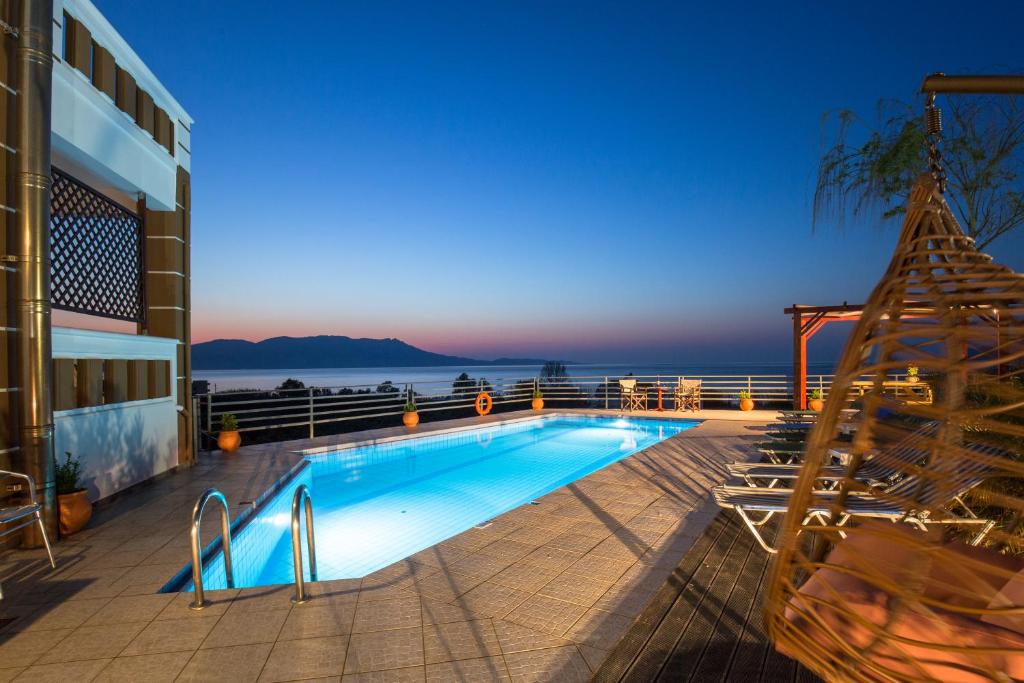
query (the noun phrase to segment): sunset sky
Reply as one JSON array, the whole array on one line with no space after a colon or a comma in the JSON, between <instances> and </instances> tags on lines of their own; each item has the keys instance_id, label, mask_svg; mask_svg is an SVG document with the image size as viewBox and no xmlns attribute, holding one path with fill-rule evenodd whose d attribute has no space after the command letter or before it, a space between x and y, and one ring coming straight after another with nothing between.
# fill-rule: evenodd
<instances>
[{"instance_id":1,"label":"sunset sky","mask_svg":"<svg viewBox=\"0 0 1024 683\"><path fill-rule=\"evenodd\" d=\"M486 358L505 355L636 362L786 361L790 353L788 305L860 302L883 271L895 240L898 224L810 225L814 172L823 146L822 113L849 106L872 120L878 98L914 99L924 74L1021 71L1021 2L930 2L925 13L919 3L730 3L468 2L464 3L216 2L197 0L140 5L136 0L94 1L193 117L193 340L321 334L398 338L432 351ZM1024 270L1023 230L990 248L999 261ZM812 359L834 356L843 334L833 330L812 347Z\"/></svg>"}]
</instances>

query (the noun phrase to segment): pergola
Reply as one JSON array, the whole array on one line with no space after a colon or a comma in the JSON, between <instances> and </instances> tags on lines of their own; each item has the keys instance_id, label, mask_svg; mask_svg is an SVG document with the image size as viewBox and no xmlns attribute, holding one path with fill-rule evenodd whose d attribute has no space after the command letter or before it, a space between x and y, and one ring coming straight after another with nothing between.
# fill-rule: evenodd
<instances>
[{"instance_id":1,"label":"pergola","mask_svg":"<svg viewBox=\"0 0 1024 683\"><path fill-rule=\"evenodd\" d=\"M784 309L784 313L793 317L793 401L794 409L807 410L807 357L806 352L808 340L827 324L831 322L853 322L859 320L863 312L863 305L853 305L845 302L841 305L815 306L794 304L792 307ZM995 343L993 351L997 356L1001 353L1003 342L1001 331L1004 326L997 309L993 309L985 316L993 324L995 331ZM933 310L923 307L915 308L913 303L908 303L901 313L902 318L924 317L935 314ZM963 353L966 357L967 351L966 347Z\"/></svg>"},{"instance_id":2,"label":"pergola","mask_svg":"<svg viewBox=\"0 0 1024 683\"><path fill-rule=\"evenodd\" d=\"M863 312L863 305L850 305L845 302L841 305L815 306L794 304L792 307L784 309L784 313L793 317L793 387L794 409L807 410L807 341L827 324L831 322L849 322L858 320Z\"/></svg>"}]
</instances>

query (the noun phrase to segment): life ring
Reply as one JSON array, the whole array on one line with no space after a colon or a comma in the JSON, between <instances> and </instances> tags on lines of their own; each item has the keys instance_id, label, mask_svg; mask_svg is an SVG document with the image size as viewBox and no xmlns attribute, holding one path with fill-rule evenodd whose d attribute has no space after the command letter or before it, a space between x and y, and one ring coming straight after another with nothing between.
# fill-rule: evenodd
<instances>
[{"instance_id":1,"label":"life ring","mask_svg":"<svg viewBox=\"0 0 1024 683\"><path fill-rule=\"evenodd\" d=\"M477 413L482 416L488 414L491 410L493 402L489 394L485 392L481 392L476 398L475 405Z\"/></svg>"}]
</instances>

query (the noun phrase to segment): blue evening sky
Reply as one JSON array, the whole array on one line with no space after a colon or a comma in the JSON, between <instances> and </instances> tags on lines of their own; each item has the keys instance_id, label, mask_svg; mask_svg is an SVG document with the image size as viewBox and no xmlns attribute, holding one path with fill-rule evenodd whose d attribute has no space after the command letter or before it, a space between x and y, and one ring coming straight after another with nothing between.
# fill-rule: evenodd
<instances>
[{"instance_id":1,"label":"blue evening sky","mask_svg":"<svg viewBox=\"0 0 1024 683\"><path fill-rule=\"evenodd\" d=\"M579 2L249 2L94 0L193 118L193 339L321 334L399 338L434 351L485 357L516 355L636 362L786 361L791 351L785 305L860 302L883 271L899 225L811 225L811 199L825 111L849 106L873 120L878 98L912 99L925 73L1008 72L1024 68L1020 42L1024 5L1017 2L625 3ZM997 259L1024 269L1024 230L991 246ZM812 342L812 358L832 359L846 330L837 329Z\"/></svg>"}]
</instances>

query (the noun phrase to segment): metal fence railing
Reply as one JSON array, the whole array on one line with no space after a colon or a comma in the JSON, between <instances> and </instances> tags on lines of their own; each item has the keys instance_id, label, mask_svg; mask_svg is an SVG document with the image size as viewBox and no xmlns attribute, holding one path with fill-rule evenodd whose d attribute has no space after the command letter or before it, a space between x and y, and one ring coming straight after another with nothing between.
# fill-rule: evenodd
<instances>
[{"instance_id":1,"label":"metal fence railing","mask_svg":"<svg viewBox=\"0 0 1024 683\"><path fill-rule=\"evenodd\" d=\"M399 384L353 385L341 387L308 387L291 389L224 391L194 396L197 432L212 438L225 414L235 415L241 432L288 429L314 438L320 427L351 421L382 421L401 416L405 405L411 398L424 418L434 414L437 420L471 414L477 395L484 390L490 395L497 412L528 407L535 390L541 390L547 407L618 409L623 405L619 381L624 376L574 376L554 379L525 378L497 380L476 379ZM701 381L701 398L705 407L724 407L737 402L741 391L748 392L755 401L779 405L792 401L792 379L784 375L627 375L637 381L637 389L648 394L650 407L657 406L659 388L665 409L674 409L674 390L681 379ZM833 375L808 375L808 392L818 388L826 396Z\"/></svg>"}]
</instances>

